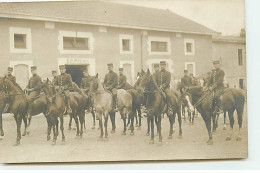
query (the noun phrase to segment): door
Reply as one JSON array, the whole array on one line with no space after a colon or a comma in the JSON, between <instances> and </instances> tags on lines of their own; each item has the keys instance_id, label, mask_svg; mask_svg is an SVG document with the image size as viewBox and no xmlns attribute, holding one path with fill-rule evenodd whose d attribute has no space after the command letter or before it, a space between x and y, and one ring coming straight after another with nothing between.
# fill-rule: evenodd
<instances>
[{"instance_id":1,"label":"door","mask_svg":"<svg viewBox=\"0 0 260 173\"><path fill-rule=\"evenodd\" d=\"M72 81L76 83L79 87L80 86L81 80L84 75L83 74L83 70L89 66L87 65L66 65L66 73L70 74L72 78Z\"/></svg>"},{"instance_id":2,"label":"door","mask_svg":"<svg viewBox=\"0 0 260 173\"><path fill-rule=\"evenodd\" d=\"M132 84L132 75L131 64L125 64L123 65L124 71L124 75L126 76L127 80L128 83L131 84Z\"/></svg>"},{"instance_id":3,"label":"door","mask_svg":"<svg viewBox=\"0 0 260 173\"><path fill-rule=\"evenodd\" d=\"M187 66L188 74L192 74L195 76L195 73L194 75L193 72L194 68L193 64L188 64Z\"/></svg>"},{"instance_id":4,"label":"door","mask_svg":"<svg viewBox=\"0 0 260 173\"><path fill-rule=\"evenodd\" d=\"M16 65L14 68L15 74L14 74L16 78L16 82L20 85L22 89L25 89L26 85L27 86L29 79L29 69L28 65L22 64L18 64L20 65Z\"/></svg>"}]
</instances>

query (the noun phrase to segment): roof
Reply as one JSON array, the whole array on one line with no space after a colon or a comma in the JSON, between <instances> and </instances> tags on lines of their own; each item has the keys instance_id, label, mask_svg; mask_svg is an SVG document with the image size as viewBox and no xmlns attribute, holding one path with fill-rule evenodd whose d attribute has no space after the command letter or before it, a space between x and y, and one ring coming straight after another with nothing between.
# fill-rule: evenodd
<instances>
[{"instance_id":1,"label":"roof","mask_svg":"<svg viewBox=\"0 0 260 173\"><path fill-rule=\"evenodd\" d=\"M218 33L202 25L174 13L169 10L151 8L107 2L99 1L71 1L55 2L4 2L0 3L0 17L16 18L36 20L60 22L87 24L108 26L139 29L152 30L175 32L179 32L201 34L213 35Z\"/></svg>"},{"instance_id":2,"label":"roof","mask_svg":"<svg viewBox=\"0 0 260 173\"><path fill-rule=\"evenodd\" d=\"M235 36L228 36L216 35L212 37L213 42L222 42L237 43L241 43L245 44L246 43L246 39L245 37Z\"/></svg>"}]
</instances>

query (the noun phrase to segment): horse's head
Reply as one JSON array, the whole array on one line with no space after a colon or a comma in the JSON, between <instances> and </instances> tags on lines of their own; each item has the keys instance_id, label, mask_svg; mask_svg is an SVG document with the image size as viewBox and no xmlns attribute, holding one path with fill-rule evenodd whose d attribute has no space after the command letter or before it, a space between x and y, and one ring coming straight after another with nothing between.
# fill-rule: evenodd
<instances>
[{"instance_id":1,"label":"horse's head","mask_svg":"<svg viewBox=\"0 0 260 173\"><path fill-rule=\"evenodd\" d=\"M47 77L47 81L44 81L41 86L42 91L45 93L46 97L48 102L52 103L54 101L56 93L55 86L51 83L49 79Z\"/></svg>"},{"instance_id":2,"label":"horse's head","mask_svg":"<svg viewBox=\"0 0 260 173\"><path fill-rule=\"evenodd\" d=\"M14 90L14 85L9 79L8 80L6 76L0 80L0 91L4 93L5 94L9 94L10 92L10 91Z\"/></svg>"},{"instance_id":3,"label":"horse's head","mask_svg":"<svg viewBox=\"0 0 260 173\"><path fill-rule=\"evenodd\" d=\"M98 92L99 83L98 74L95 75L97 76L91 76L89 82L90 88L89 92L90 96Z\"/></svg>"},{"instance_id":4,"label":"horse's head","mask_svg":"<svg viewBox=\"0 0 260 173\"><path fill-rule=\"evenodd\" d=\"M143 74L141 76L140 80L139 91L143 92L146 91L151 91L152 88L153 90L154 85L153 83L152 74L151 74L149 69L148 68L147 73L143 72Z\"/></svg>"}]
</instances>

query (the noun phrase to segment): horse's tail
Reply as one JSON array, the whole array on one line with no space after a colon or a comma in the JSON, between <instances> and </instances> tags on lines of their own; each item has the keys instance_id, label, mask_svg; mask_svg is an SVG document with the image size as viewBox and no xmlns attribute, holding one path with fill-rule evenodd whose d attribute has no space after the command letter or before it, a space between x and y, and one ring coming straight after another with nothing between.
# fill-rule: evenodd
<instances>
[{"instance_id":1,"label":"horse's tail","mask_svg":"<svg viewBox=\"0 0 260 173\"><path fill-rule=\"evenodd\" d=\"M242 117L244 109L245 97L243 93L241 92L240 91L238 95L237 93L236 100L236 109L238 117L239 128L240 127L242 127Z\"/></svg>"}]
</instances>

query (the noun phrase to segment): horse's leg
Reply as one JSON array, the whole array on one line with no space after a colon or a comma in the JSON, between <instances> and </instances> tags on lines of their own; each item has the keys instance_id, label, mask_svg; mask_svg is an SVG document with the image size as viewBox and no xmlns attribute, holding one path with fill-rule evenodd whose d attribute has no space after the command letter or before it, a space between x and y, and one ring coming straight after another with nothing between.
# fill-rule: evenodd
<instances>
[{"instance_id":1,"label":"horse's leg","mask_svg":"<svg viewBox=\"0 0 260 173\"><path fill-rule=\"evenodd\" d=\"M51 138L50 136L51 132L51 129L53 125L51 121L49 116L47 117L46 115L47 122L48 120L47 134L47 140L48 142Z\"/></svg>"},{"instance_id":2,"label":"horse's leg","mask_svg":"<svg viewBox=\"0 0 260 173\"><path fill-rule=\"evenodd\" d=\"M77 137L79 137L79 121L77 115L73 114L72 116L75 122L77 131L76 134Z\"/></svg>"},{"instance_id":3,"label":"horse's leg","mask_svg":"<svg viewBox=\"0 0 260 173\"><path fill-rule=\"evenodd\" d=\"M223 130L226 130L226 111L224 111L224 125Z\"/></svg>"},{"instance_id":4,"label":"horse's leg","mask_svg":"<svg viewBox=\"0 0 260 173\"><path fill-rule=\"evenodd\" d=\"M139 105L137 109L139 120L139 126L137 130L141 130L141 123L142 115L140 106Z\"/></svg>"},{"instance_id":5,"label":"horse's leg","mask_svg":"<svg viewBox=\"0 0 260 173\"><path fill-rule=\"evenodd\" d=\"M105 126L105 138L108 138L107 123L108 125L108 114L106 114L105 117L104 128Z\"/></svg>"},{"instance_id":6,"label":"horse's leg","mask_svg":"<svg viewBox=\"0 0 260 173\"><path fill-rule=\"evenodd\" d=\"M103 128L102 115L97 117L99 117L99 125L101 132L99 139L101 142L103 139Z\"/></svg>"},{"instance_id":7,"label":"horse's leg","mask_svg":"<svg viewBox=\"0 0 260 173\"><path fill-rule=\"evenodd\" d=\"M193 111L192 114L192 125L194 125L194 123L195 111Z\"/></svg>"},{"instance_id":8,"label":"horse's leg","mask_svg":"<svg viewBox=\"0 0 260 173\"><path fill-rule=\"evenodd\" d=\"M60 135L59 134L59 125L58 127L59 123L58 116L56 119L56 136Z\"/></svg>"},{"instance_id":9,"label":"horse's leg","mask_svg":"<svg viewBox=\"0 0 260 173\"><path fill-rule=\"evenodd\" d=\"M72 118L72 115L70 115L70 118L68 130L71 130L72 120L73 116Z\"/></svg>"},{"instance_id":10,"label":"horse's leg","mask_svg":"<svg viewBox=\"0 0 260 173\"><path fill-rule=\"evenodd\" d=\"M126 116L124 115L124 111L120 110L119 110L121 117L123 121L124 126L123 130L122 135L126 135ZM129 119L130 119L129 115L128 118Z\"/></svg>"},{"instance_id":11,"label":"horse's leg","mask_svg":"<svg viewBox=\"0 0 260 173\"><path fill-rule=\"evenodd\" d=\"M112 128L111 133L115 133L116 126L115 123L115 112L110 112L112 113L109 113L112 125Z\"/></svg>"},{"instance_id":12,"label":"horse's leg","mask_svg":"<svg viewBox=\"0 0 260 173\"><path fill-rule=\"evenodd\" d=\"M151 138L149 143L152 144L154 144L154 115L148 115L151 116ZM160 114L160 116L161 116L161 115Z\"/></svg>"},{"instance_id":13,"label":"horse's leg","mask_svg":"<svg viewBox=\"0 0 260 173\"><path fill-rule=\"evenodd\" d=\"M80 136L82 139L83 132L83 128L85 121L85 111L83 110L79 115L79 119L81 127L80 128Z\"/></svg>"},{"instance_id":14,"label":"horse's leg","mask_svg":"<svg viewBox=\"0 0 260 173\"><path fill-rule=\"evenodd\" d=\"M15 143L14 146L16 146L20 144L21 134L21 130L22 116L21 114L17 114L15 115L14 116L16 121L17 127L17 138Z\"/></svg>"},{"instance_id":15,"label":"horse's leg","mask_svg":"<svg viewBox=\"0 0 260 173\"><path fill-rule=\"evenodd\" d=\"M178 119L179 127L179 137L177 138L182 139L182 123L181 114L180 110L178 111L177 112ZM174 117L174 122L175 120L175 115Z\"/></svg>"},{"instance_id":16,"label":"horse's leg","mask_svg":"<svg viewBox=\"0 0 260 173\"><path fill-rule=\"evenodd\" d=\"M56 145L56 141L57 137L56 134L57 136L56 131L56 120L53 116L52 125L53 130L52 128L53 132L53 136L52 145Z\"/></svg>"},{"instance_id":17,"label":"horse's leg","mask_svg":"<svg viewBox=\"0 0 260 173\"><path fill-rule=\"evenodd\" d=\"M2 121L3 123L2 118L2 111L0 111L0 138L1 140L3 135L4 136L3 126Z\"/></svg>"},{"instance_id":18,"label":"horse's leg","mask_svg":"<svg viewBox=\"0 0 260 173\"><path fill-rule=\"evenodd\" d=\"M92 129L95 129L96 122L95 121L95 115L94 111L91 112L93 119L93 125Z\"/></svg>"},{"instance_id":19,"label":"horse's leg","mask_svg":"<svg viewBox=\"0 0 260 173\"><path fill-rule=\"evenodd\" d=\"M206 126L208 132L209 140L207 142L208 145L212 145L213 143L212 135L211 130L211 116L208 114L203 113L203 114L200 115L202 116Z\"/></svg>"},{"instance_id":20,"label":"horse's leg","mask_svg":"<svg viewBox=\"0 0 260 173\"><path fill-rule=\"evenodd\" d=\"M242 113L244 113L240 110L237 110L238 119L239 129L238 135L236 139L237 141L241 141L242 137L241 139L241 135L242 121Z\"/></svg>"},{"instance_id":21,"label":"horse's leg","mask_svg":"<svg viewBox=\"0 0 260 173\"><path fill-rule=\"evenodd\" d=\"M134 135L134 115L131 111L128 116L131 118L131 123L130 128L131 126L131 131L130 135ZM136 115L136 114L135 113L135 115Z\"/></svg>"},{"instance_id":22,"label":"horse's leg","mask_svg":"<svg viewBox=\"0 0 260 173\"><path fill-rule=\"evenodd\" d=\"M27 127L28 127L27 123L27 119L24 115L23 120L25 127L24 131L22 135L23 136L25 136L27 132Z\"/></svg>"},{"instance_id":23,"label":"horse's leg","mask_svg":"<svg viewBox=\"0 0 260 173\"><path fill-rule=\"evenodd\" d=\"M158 122L158 117L156 115L154 118L157 130L156 135L157 137L159 133ZM160 114L160 116L161 116L161 115Z\"/></svg>"},{"instance_id":24,"label":"horse's leg","mask_svg":"<svg viewBox=\"0 0 260 173\"><path fill-rule=\"evenodd\" d=\"M162 140L161 127L161 118L163 117L159 116L158 117L157 126L158 130L157 128L159 135L159 145L162 145Z\"/></svg>"},{"instance_id":25,"label":"horse's leg","mask_svg":"<svg viewBox=\"0 0 260 173\"><path fill-rule=\"evenodd\" d=\"M234 110L229 110L228 113L229 118L230 122L230 131L228 137L226 138L226 142L227 141L231 140L233 133L234 119L234 115L233 117Z\"/></svg>"},{"instance_id":26,"label":"horse's leg","mask_svg":"<svg viewBox=\"0 0 260 173\"><path fill-rule=\"evenodd\" d=\"M128 121L126 126L128 127L130 124L131 119L128 117Z\"/></svg>"},{"instance_id":27,"label":"horse's leg","mask_svg":"<svg viewBox=\"0 0 260 173\"><path fill-rule=\"evenodd\" d=\"M138 121L137 112L136 114L136 110L135 108L135 113L133 113L133 115L135 118L136 122L135 127L138 127L139 122Z\"/></svg>"},{"instance_id":28,"label":"horse's leg","mask_svg":"<svg viewBox=\"0 0 260 173\"><path fill-rule=\"evenodd\" d=\"M151 119L148 115L147 118L147 132L146 136L150 136L150 125Z\"/></svg>"},{"instance_id":29,"label":"horse's leg","mask_svg":"<svg viewBox=\"0 0 260 173\"><path fill-rule=\"evenodd\" d=\"M184 118L184 122L186 122L185 107L186 106L182 106L182 114Z\"/></svg>"},{"instance_id":30,"label":"horse's leg","mask_svg":"<svg viewBox=\"0 0 260 173\"><path fill-rule=\"evenodd\" d=\"M216 114L214 112L212 115L212 120L213 126L212 133L215 133L216 131Z\"/></svg>"},{"instance_id":31,"label":"horse's leg","mask_svg":"<svg viewBox=\"0 0 260 173\"><path fill-rule=\"evenodd\" d=\"M64 145L65 141L64 128L64 123L63 114L61 114L59 118L60 118L60 128L62 135L62 142Z\"/></svg>"},{"instance_id":32,"label":"horse's leg","mask_svg":"<svg viewBox=\"0 0 260 173\"><path fill-rule=\"evenodd\" d=\"M173 129L173 118L174 114L176 113L173 113L173 115L170 115L168 116L170 124L170 129L168 139L172 139Z\"/></svg>"},{"instance_id":33,"label":"horse's leg","mask_svg":"<svg viewBox=\"0 0 260 173\"><path fill-rule=\"evenodd\" d=\"M192 124L191 112L188 111L188 116L189 124Z\"/></svg>"}]
</instances>

